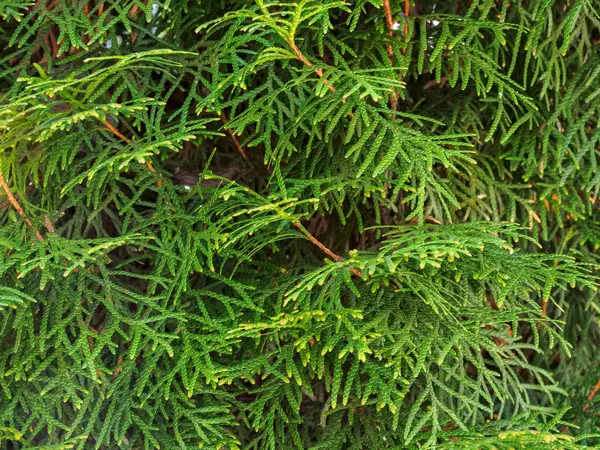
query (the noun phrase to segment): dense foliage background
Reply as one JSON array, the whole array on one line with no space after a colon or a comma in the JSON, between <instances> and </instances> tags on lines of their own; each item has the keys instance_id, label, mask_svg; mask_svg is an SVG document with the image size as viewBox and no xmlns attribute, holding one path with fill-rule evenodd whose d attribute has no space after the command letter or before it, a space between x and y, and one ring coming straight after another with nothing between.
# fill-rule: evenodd
<instances>
[{"instance_id":1,"label":"dense foliage background","mask_svg":"<svg viewBox=\"0 0 600 450\"><path fill-rule=\"evenodd\" d=\"M581 448L600 444L600 326L596 280L600 231L598 207L600 139L600 3L596 0L479 0L457 1L351 0L246 1L238 0L0 0L0 448L58 448L211 448L216 449Z\"/></svg>"}]
</instances>

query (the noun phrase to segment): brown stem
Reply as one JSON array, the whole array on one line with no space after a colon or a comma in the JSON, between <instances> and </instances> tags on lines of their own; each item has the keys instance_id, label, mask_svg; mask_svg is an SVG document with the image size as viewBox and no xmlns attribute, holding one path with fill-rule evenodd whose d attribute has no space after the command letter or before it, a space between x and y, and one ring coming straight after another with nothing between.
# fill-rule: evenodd
<instances>
[{"instance_id":1,"label":"brown stem","mask_svg":"<svg viewBox=\"0 0 600 450\"><path fill-rule=\"evenodd\" d=\"M46 227L48 231L49 232L51 233L55 231L55 228L48 215L44 216L44 222Z\"/></svg>"},{"instance_id":2,"label":"brown stem","mask_svg":"<svg viewBox=\"0 0 600 450\"><path fill-rule=\"evenodd\" d=\"M408 18L410 13L410 9L409 0L404 0L404 10L405 18ZM408 23L406 22L404 26L404 36L406 37L408 33Z\"/></svg>"},{"instance_id":3,"label":"brown stem","mask_svg":"<svg viewBox=\"0 0 600 450\"><path fill-rule=\"evenodd\" d=\"M388 30L388 34L391 38L393 35L393 25L392 12L389 0L383 0L383 6ZM395 87L394 91L390 98L390 109L396 111L398 106L398 100L399 96L398 91ZM387 47L387 52L389 59L390 63L393 67L393 59L394 53L391 44L388 43L386 47ZM395 114L393 114L391 118L395 118ZM406 30L405 33L406 36Z\"/></svg>"},{"instance_id":4,"label":"brown stem","mask_svg":"<svg viewBox=\"0 0 600 450\"><path fill-rule=\"evenodd\" d=\"M0 204L0 210L1 210L11 205L11 201L10 200L6 200L1 203ZM29 195L34 189L33 186L30 185L26 187L25 196ZM17 194L13 194L15 199L18 201L19 197Z\"/></svg>"},{"instance_id":5,"label":"brown stem","mask_svg":"<svg viewBox=\"0 0 600 450\"><path fill-rule=\"evenodd\" d=\"M309 67L313 67L313 65L302 53L298 48L293 41L287 41L298 60L305 64L305 65ZM321 78L322 78L324 74L322 69L315 69L315 73ZM336 88L331 84L328 84L326 80L324 83L326 86L327 84L330 91L335 92Z\"/></svg>"},{"instance_id":6,"label":"brown stem","mask_svg":"<svg viewBox=\"0 0 600 450\"><path fill-rule=\"evenodd\" d=\"M107 121L102 121L103 125L110 131L115 135L124 141L128 144L130 144L131 140L126 137L122 134Z\"/></svg>"},{"instance_id":7,"label":"brown stem","mask_svg":"<svg viewBox=\"0 0 600 450\"><path fill-rule=\"evenodd\" d=\"M18 202L10 190L2 173L0 173L0 185L4 191L10 204L12 205L21 217L23 217L26 223L35 233L37 238L41 242L45 242L42 236L38 230L26 216L23 210Z\"/></svg>"},{"instance_id":8,"label":"brown stem","mask_svg":"<svg viewBox=\"0 0 600 450\"><path fill-rule=\"evenodd\" d=\"M230 128L227 128L226 132L227 131L235 146L238 152L246 161L250 161L246 154L239 141ZM225 112L223 111L221 114L221 118L225 125L226 125L230 122L229 121Z\"/></svg>"},{"instance_id":9,"label":"brown stem","mask_svg":"<svg viewBox=\"0 0 600 450\"><path fill-rule=\"evenodd\" d=\"M313 67L313 65L302 53L298 48L293 41L287 40L288 45L289 45L299 61L300 61L308 67ZM331 92L336 92L336 88L331 84L329 84L326 79L323 84L327 86ZM322 69L314 69L315 73L321 78L323 77L324 73ZM348 115L352 119L354 118L354 114L351 110ZM341 102L343 104L347 101L344 97Z\"/></svg>"},{"instance_id":10,"label":"brown stem","mask_svg":"<svg viewBox=\"0 0 600 450\"><path fill-rule=\"evenodd\" d=\"M388 34L391 38L393 35L393 25L392 12L389 0L383 0L383 7L385 15L387 28L388 28ZM391 44L387 44L387 52L389 57L393 57L393 52Z\"/></svg>"},{"instance_id":11,"label":"brown stem","mask_svg":"<svg viewBox=\"0 0 600 450\"><path fill-rule=\"evenodd\" d=\"M128 144L132 141L121 133L107 121L100 121L108 130ZM152 165L149 161L145 161L145 164L151 173L158 175L156 171ZM162 186L162 179L159 178L157 181L157 186L160 187Z\"/></svg>"},{"instance_id":12,"label":"brown stem","mask_svg":"<svg viewBox=\"0 0 600 450\"><path fill-rule=\"evenodd\" d=\"M118 365L116 369L113 372L111 380L114 382L118 376L123 370L123 357L121 356L119 356L117 360Z\"/></svg>"},{"instance_id":13,"label":"brown stem","mask_svg":"<svg viewBox=\"0 0 600 450\"><path fill-rule=\"evenodd\" d=\"M600 380L598 380L598 381L594 387L590 392L587 398L587 402L589 402L593 400L593 399L600 389Z\"/></svg>"},{"instance_id":14,"label":"brown stem","mask_svg":"<svg viewBox=\"0 0 600 450\"><path fill-rule=\"evenodd\" d=\"M540 306L541 312L544 317L547 317L547 311L548 301L543 299L541 300ZM536 328L539 330L541 327L541 322L537 322L539 323L536 323Z\"/></svg>"},{"instance_id":15,"label":"brown stem","mask_svg":"<svg viewBox=\"0 0 600 450\"><path fill-rule=\"evenodd\" d=\"M134 4L130 11L129 12L129 18L133 20L134 19L136 18L140 11L140 8L138 4ZM136 41L138 36L138 32L136 31L132 31L131 36L131 44L135 44Z\"/></svg>"},{"instance_id":16,"label":"brown stem","mask_svg":"<svg viewBox=\"0 0 600 450\"><path fill-rule=\"evenodd\" d=\"M441 428L444 431L449 431L454 429L458 427L456 426L458 425L451 423L447 425L446 425ZM426 426L420 429L421 432L429 431L431 428L430 426Z\"/></svg>"},{"instance_id":17,"label":"brown stem","mask_svg":"<svg viewBox=\"0 0 600 450\"><path fill-rule=\"evenodd\" d=\"M318 247L331 258L336 262L341 262L345 259L334 253L323 244L314 237L301 223L298 222L294 224L312 243ZM350 271L355 275L362 278L362 273L356 269L350 267Z\"/></svg>"}]
</instances>

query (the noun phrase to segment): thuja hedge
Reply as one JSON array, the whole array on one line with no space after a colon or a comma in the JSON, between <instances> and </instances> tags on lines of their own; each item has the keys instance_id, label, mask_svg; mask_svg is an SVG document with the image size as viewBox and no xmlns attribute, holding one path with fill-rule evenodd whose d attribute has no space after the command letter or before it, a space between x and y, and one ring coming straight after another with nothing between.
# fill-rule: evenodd
<instances>
[{"instance_id":1,"label":"thuja hedge","mask_svg":"<svg viewBox=\"0 0 600 450\"><path fill-rule=\"evenodd\" d=\"M204 0L0 0L0 449L140 449L144 448L281 449L519 448L578 449L600 445L600 324L597 292L599 224L600 3L596 0L429 1L397 0Z\"/></svg>"}]
</instances>

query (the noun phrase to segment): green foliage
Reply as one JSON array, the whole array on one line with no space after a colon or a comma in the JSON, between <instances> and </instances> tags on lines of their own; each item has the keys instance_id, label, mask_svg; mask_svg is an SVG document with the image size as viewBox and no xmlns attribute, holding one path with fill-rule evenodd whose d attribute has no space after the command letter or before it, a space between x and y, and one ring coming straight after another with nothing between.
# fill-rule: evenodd
<instances>
[{"instance_id":1,"label":"green foliage","mask_svg":"<svg viewBox=\"0 0 600 450\"><path fill-rule=\"evenodd\" d=\"M599 257L600 126L600 4L596 0L470 1L420 2L392 0L209 1L36 1L0 0L0 449L209 448L213 449L590 448L600 445L600 309L596 290Z\"/></svg>"}]
</instances>

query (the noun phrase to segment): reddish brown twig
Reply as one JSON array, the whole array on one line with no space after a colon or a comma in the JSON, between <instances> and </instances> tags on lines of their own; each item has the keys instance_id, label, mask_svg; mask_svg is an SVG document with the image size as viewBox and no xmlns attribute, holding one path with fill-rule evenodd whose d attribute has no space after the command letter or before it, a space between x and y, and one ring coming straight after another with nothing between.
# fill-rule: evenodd
<instances>
[{"instance_id":1,"label":"reddish brown twig","mask_svg":"<svg viewBox=\"0 0 600 450\"><path fill-rule=\"evenodd\" d=\"M345 259L334 253L323 244L314 237L301 223L298 222L294 224L314 245L315 245L336 262L341 262ZM358 270L350 267L350 271L355 275L362 278L362 273Z\"/></svg>"},{"instance_id":2,"label":"reddish brown twig","mask_svg":"<svg viewBox=\"0 0 600 450\"><path fill-rule=\"evenodd\" d=\"M48 215L44 216L44 223L48 231L51 233L55 231L55 228Z\"/></svg>"},{"instance_id":3,"label":"reddish brown twig","mask_svg":"<svg viewBox=\"0 0 600 450\"><path fill-rule=\"evenodd\" d=\"M410 7L409 0L404 0L404 13L406 20L409 16L410 12ZM405 22L404 27L404 36L406 37L408 33L408 22Z\"/></svg>"},{"instance_id":4,"label":"reddish brown twig","mask_svg":"<svg viewBox=\"0 0 600 450\"><path fill-rule=\"evenodd\" d=\"M103 125L110 131L115 135L124 141L128 144L130 144L131 140L126 137L122 134L107 121L102 121Z\"/></svg>"},{"instance_id":5,"label":"reddish brown twig","mask_svg":"<svg viewBox=\"0 0 600 450\"><path fill-rule=\"evenodd\" d=\"M294 224L308 239L336 262L340 262L344 260L343 258L338 255L334 253L318 240L308 232L304 226L299 223Z\"/></svg>"},{"instance_id":6,"label":"reddish brown twig","mask_svg":"<svg viewBox=\"0 0 600 450\"><path fill-rule=\"evenodd\" d=\"M444 431L450 431L458 427L458 425L452 423L447 425L446 425L441 428ZM422 432L429 431L431 428L431 426L426 426L422 428L421 427L420 432Z\"/></svg>"},{"instance_id":7,"label":"reddish brown twig","mask_svg":"<svg viewBox=\"0 0 600 450\"><path fill-rule=\"evenodd\" d=\"M547 313L548 301L544 299L543 298L540 304L540 307L542 315L542 316L547 317ZM536 328L539 330L541 327L541 322L537 322L536 324Z\"/></svg>"},{"instance_id":8,"label":"reddish brown twig","mask_svg":"<svg viewBox=\"0 0 600 450\"><path fill-rule=\"evenodd\" d=\"M1 203L0 204L0 210L1 210L11 205L11 201L10 200L6 200ZM33 185L28 185L24 194L26 196L30 194L34 189ZM19 197L17 194L13 194L14 198L18 201Z\"/></svg>"},{"instance_id":9,"label":"reddish brown twig","mask_svg":"<svg viewBox=\"0 0 600 450\"><path fill-rule=\"evenodd\" d=\"M590 392L587 398L587 402L589 402L593 400L593 399L600 389L600 378L597 383L596 383L594 387Z\"/></svg>"},{"instance_id":10,"label":"reddish brown twig","mask_svg":"<svg viewBox=\"0 0 600 450\"><path fill-rule=\"evenodd\" d=\"M21 217L23 217L26 223L35 233L37 238L39 242L44 242L44 239L36 227L32 223L25 215L24 211L10 190L2 173L0 173L0 184L6 195L7 199L10 203L15 209Z\"/></svg>"},{"instance_id":11,"label":"reddish brown twig","mask_svg":"<svg viewBox=\"0 0 600 450\"><path fill-rule=\"evenodd\" d=\"M548 301L546 300L542 300L541 305L541 310L543 315L546 316L547 316L547 307Z\"/></svg>"},{"instance_id":12,"label":"reddish brown twig","mask_svg":"<svg viewBox=\"0 0 600 450\"><path fill-rule=\"evenodd\" d=\"M123 357L121 356L119 356L117 360L118 367L117 365L117 367L113 372L111 379L114 382L118 376L123 370Z\"/></svg>"},{"instance_id":13,"label":"reddish brown twig","mask_svg":"<svg viewBox=\"0 0 600 450\"><path fill-rule=\"evenodd\" d=\"M101 121L102 124L113 134L121 139L129 145L132 141L121 133L107 121ZM145 161L145 164L150 171L150 172L159 176L157 182L157 186L160 187L162 186L162 180L152 165L149 161Z\"/></svg>"},{"instance_id":14,"label":"reddish brown twig","mask_svg":"<svg viewBox=\"0 0 600 450\"><path fill-rule=\"evenodd\" d=\"M296 56L299 61L300 61L308 67L315 67L302 53L293 41L288 40L286 41ZM326 80L324 80L324 85L329 87L327 88L332 92L336 92L336 88ZM321 78L325 75L322 69L314 69L315 73ZM354 114L351 110L348 115L352 119L354 118ZM342 105L347 101L344 97L341 101Z\"/></svg>"},{"instance_id":15,"label":"reddish brown twig","mask_svg":"<svg viewBox=\"0 0 600 450\"><path fill-rule=\"evenodd\" d=\"M234 131L229 128L226 129L226 130L233 142L239 154L247 161L249 161L249 159L246 154L239 141L233 132ZM225 112L223 111L221 114L221 118L225 125L226 125L230 122L229 121Z\"/></svg>"},{"instance_id":16,"label":"reddish brown twig","mask_svg":"<svg viewBox=\"0 0 600 450\"><path fill-rule=\"evenodd\" d=\"M302 53L293 41L287 41L288 45L289 45L299 61L300 61L308 67L313 67L313 65ZM330 91L335 92L336 88L332 84L328 84L325 79L324 84L327 85ZM324 74L322 69L315 69L315 73L321 78L322 78Z\"/></svg>"},{"instance_id":17,"label":"reddish brown twig","mask_svg":"<svg viewBox=\"0 0 600 450\"><path fill-rule=\"evenodd\" d=\"M385 15L387 28L388 28L388 34L391 38L393 35L393 25L394 25L392 17L392 12L389 0L383 0L383 7ZM391 44L387 44L387 52L389 57L393 57L393 50Z\"/></svg>"},{"instance_id":18,"label":"reddish brown twig","mask_svg":"<svg viewBox=\"0 0 600 450\"><path fill-rule=\"evenodd\" d=\"M138 4L134 4L129 13L129 18L134 20L139 13L140 12L140 8ZM131 43L135 45L136 39L137 41L138 34L137 30L131 32Z\"/></svg>"},{"instance_id":19,"label":"reddish brown twig","mask_svg":"<svg viewBox=\"0 0 600 450\"><path fill-rule=\"evenodd\" d=\"M388 34L391 38L393 35L393 27L394 25L392 17L392 12L389 0L383 0L383 6L388 30ZM395 87L393 93L390 98L390 109L397 110L399 96L398 91ZM388 43L386 47L387 47L387 52L391 66L393 66L393 59L394 53L391 44ZM391 118L395 118L395 114L393 114Z\"/></svg>"}]
</instances>

